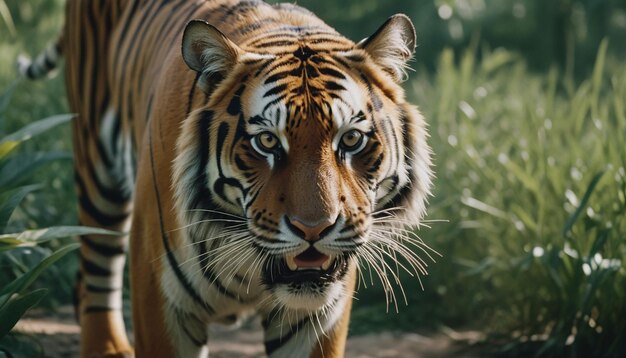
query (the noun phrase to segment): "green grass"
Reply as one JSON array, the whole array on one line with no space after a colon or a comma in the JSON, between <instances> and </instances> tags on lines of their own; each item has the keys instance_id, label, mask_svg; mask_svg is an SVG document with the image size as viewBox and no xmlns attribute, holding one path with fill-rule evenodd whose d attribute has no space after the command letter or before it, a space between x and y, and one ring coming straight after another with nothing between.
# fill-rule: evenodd
<instances>
[{"instance_id":1,"label":"green grass","mask_svg":"<svg viewBox=\"0 0 626 358\"><path fill-rule=\"evenodd\" d=\"M460 55L449 49L440 54L434 74L419 67L405 85L412 101L420 106L429 122L436 167L435 195L431 200L428 219L447 219L419 232L420 236L444 256L431 266L422 291L415 278L404 277L409 304L387 313L380 284L360 291L354 308L351 329L353 334L385 330L418 331L443 327L479 329L490 334L485 343L489 351L522 355L618 355L626 351L622 338L626 335L626 237L626 65L605 53L617 44L602 43L595 63L581 72L590 74L585 81L576 81L557 68L542 73L529 70L525 58L505 49L490 50L475 45ZM15 80L13 61L20 52L34 53L54 37L60 23L59 14L62 2L40 0L29 2L7 1L19 36L13 38L1 27L0 56L0 92L10 91ZM43 225L76 223L71 163L65 160L34 174L44 187L36 196L30 196L11 222L17 229L34 227L35 221ZM48 81L17 83L0 124L3 135L39 118L67 112L62 75ZM26 156L45 149L66 153L70 151L70 132L67 126L24 145L21 153ZM70 293L76 263L70 263L48 278L48 283ZM48 11L34 11L41 5ZM68 300L62 294L56 300Z\"/></svg>"},{"instance_id":2,"label":"green grass","mask_svg":"<svg viewBox=\"0 0 626 358\"><path fill-rule=\"evenodd\" d=\"M549 354L568 352L581 355L626 352L626 346L620 340L626 333L626 271L624 264L626 257L626 65L605 59L606 41L601 45L591 78L579 84L561 76L558 70L537 74L529 72L523 62L504 50L481 52L482 62L475 63L476 54L470 49L457 62L450 51L443 51L435 76L413 80L409 85L416 103L421 104L430 122L437 169L436 191L428 218L451 220L446 224L435 224L432 230L422 230L419 235L445 256L432 268L424 293L413 293L414 301L397 319L382 320L373 313L384 309L380 303L374 307L368 302L358 304L354 316L371 324L353 323L355 330L374 327L416 329L415 322L472 327L491 333L489 343L504 351Z\"/></svg>"}]
</instances>

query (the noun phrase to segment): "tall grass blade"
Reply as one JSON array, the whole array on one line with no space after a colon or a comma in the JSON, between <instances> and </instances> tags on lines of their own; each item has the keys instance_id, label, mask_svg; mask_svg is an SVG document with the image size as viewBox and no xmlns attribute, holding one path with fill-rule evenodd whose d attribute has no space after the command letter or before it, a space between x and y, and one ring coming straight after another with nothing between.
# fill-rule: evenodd
<instances>
[{"instance_id":1,"label":"tall grass blade","mask_svg":"<svg viewBox=\"0 0 626 358\"><path fill-rule=\"evenodd\" d=\"M573 214L569 217L564 226L563 231L563 235L567 238L570 234L573 226L584 209L589 201L590 197L598 183L603 176L604 172L599 172L593 177L582 198L578 206Z\"/></svg>"},{"instance_id":2,"label":"tall grass blade","mask_svg":"<svg viewBox=\"0 0 626 358\"><path fill-rule=\"evenodd\" d=\"M15 25L13 21L13 18L5 1L6 0L0 0L0 17L2 17L7 27L9 32L12 37L15 37L16 33L16 30Z\"/></svg>"}]
</instances>

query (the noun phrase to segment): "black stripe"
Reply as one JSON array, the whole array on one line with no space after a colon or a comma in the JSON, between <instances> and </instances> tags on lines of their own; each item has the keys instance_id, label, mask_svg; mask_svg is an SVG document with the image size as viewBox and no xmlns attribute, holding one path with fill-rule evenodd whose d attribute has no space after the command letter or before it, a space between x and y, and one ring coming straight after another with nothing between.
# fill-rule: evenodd
<instances>
[{"instance_id":1,"label":"black stripe","mask_svg":"<svg viewBox=\"0 0 626 358\"><path fill-rule=\"evenodd\" d=\"M122 30L120 34L120 38L124 39L127 38L127 33L130 25L133 19L135 19L135 13L139 7L140 1L133 1L133 7L129 10L128 15L125 22ZM116 64L116 67L120 65ZM117 57L118 59L121 57Z\"/></svg>"},{"instance_id":2,"label":"black stripe","mask_svg":"<svg viewBox=\"0 0 626 358\"><path fill-rule=\"evenodd\" d=\"M108 202L119 206L123 206L131 200L133 188L128 188L128 186L123 184L125 181L124 174L117 175L112 168L108 168L108 171L111 176L118 176L111 179L116 182L114 187L108 187L103 184L97 174L94 167L95 163L92 161L88 161L84 164L88 172L90 181L94 184L97 191L100 197ZM102 143L99 139L97 141L99 148ZM123 159L120 156L118 160Z\"/></svg>"},{"instance_id":3,"label":"black stripe","mask_svg":"<svg viewBox=\"0 0 626 358\"><path fill-rule=\"evenodd\" d=\"M160 38L164 34L172 33L173 31L177 33L182 33L183 26L185 26L187 22L183 21L179 24L180 29L174 31L173 27L178 23L174 19L189 19L196 11L200 7L205 4L202 2L187 2L181 1L172 6L169 13L167 17L168 21L168 26L166 27L164 26L160 28L161 31L157 37ZM191 10L187 13L181 16L178 11L181 6L189 3ZM180 36L172 36L172 40L166 48L172 48L176 41L180 41ZM138 88L143 88L143 81L149 76L139 76ZM181 8L180 11L187 9L185 8ZM161 62L161 65L165 62Z\"/></svg>"},{"instance_id":4,"label":"black stripe","mask_svg":"<svg viewBox=\"0 0 626 358\"><path fill-rule=\"evenodd\" d=\"M334 69L326 67L320 67L319 70L319 72L325 75L326 75L340 79L345 79L345 76L340 72Z\"/></svg>"},{"instance_id":5,"label":"black stripe","mask_svg":"<svg viewBox=\"0 0 626 358\"><path fill-rule=\"evenodd\" d=\"M240 113L242 109L241 106L241 102L240 98L246 87L245 85L241 85L240 87L233 96L227 108L228 115L229 114L234 116ZM244 83L245 79L241 81Z\"/></svg>"},{"instance_id":6,"label":"black stripe","mask_svg":"<svg viewBox=\"0 0 626 358\"><path fill-rule=\"evenodd\" d=\"M399 190L398 194L397 194L382 208L384 209L388 209L393 207L404 206L403 204L411 194L413 190L414 181L412 180Z\"/></svg>"},{"instance_id":7,"label":"black stripe","mask_svg":"<svg viewBox=\"0 0 626 358\"><path fill-rule=\"evenodd\" d=\"M264 82L265 85L273 83L285 78L291 75L293 72L292 70L288 70L286 71L282 71L274 74L268 77Z\"/></svg>"},{"instance_id":8,"label":"black stripe","mask_svg":"<svg viewBox=\"0 0 626 358\"><path fill-rule=\"evenodd\" d=\"M86 290L90 292L97 293L112 293L121 290L121 288L101 287L89 284L86 284Z\"/></svg>"},{"instance_id":9,"label":"black stripe","mask_svg":"<svg viewBox=\"0 0 626 358\"><path fill-rule=\"evenodd\" d=\"M326 81L325 86L327 90L334 91L341 91L345 90L345 87L333 81Z\"/></svg>"},{"instance_id":10,"label":"black stripe","mask_svg":"<svg viewBox=\"0 0 626 358\"><path fill-rule=\"evenodd\" d=\"M374 173L378 171L378 169L379 169L384 157L384 153L381 153L375 160L367 170L367 172L372 173Z\"/></svg>"},{"instance_id":11,"label":"black stripe","mask_svg":"<svg viewBox=\"0 0 626 358\"><path fill-rule=\"evenodd\" d=\"M299 61L292 57L281 61L281 59L268 61L269 62L255 73L255 77L258 77L264 69L266 73L271 73L278 68L285 66L290 66L299 63ZM269 67L266 67L271 63L273 63L273 65Z\"/></svg>"},{"instance_id":12,"label":"black stripe","mask_svg":"<svg viewBox=\"0 0 626 358\"><path fill-rule=\"evenodd\" d=\"M79 204L81 211L87 214L100 225L108 227L117 226L128 218L128 214L115 215L111 215L105 214L99 211L93 204L87 195L78 194Z\"/></svg>"},{"instance_id":13,"label":"black stripe","mask_svg":"<svg viewBox=\"0 0 626 358\"><path fill-rule=\"evenodd\" d=\"M210 129L213 117L213 111L203 111L199 116L197 132L199 137L198 153L199 163L196 173L194 187L196 191L190 195L195 195L194 200L191 205L191 209L200 208L213 209L217 206L210 205L212 204L211 194L208 189L208 184L206 171L206 167L208 162L210 142Z\"/></svg>"},{"instance_id":14,"label":"black stripe","mask_svg":"<svg viewBox=\"0 0 626 358\"><path fill-rule=\"evenodd\" d=\"M273 95L278 94L283 91L287 88L287 84L280 84L267 91L263 96L264 98L269 97Z\"/></svg>"},{"instance_id":15,"label":"black stripe","mask_svg":"<svg viewBox=\"0 0 626 358\"><path fill-rule=\"evenodd\" d=\"M248 166L238 154L236 155L235 156L235 163L238 169L243 172L250 170L254 168Z\"/></svg>"},{"instance_id":16,"label":"black stripe","mask_svg":"<svg viewBox=\"0 0 626 358\"><path fill-rule=\"evenodd\" d=\"M263 124L267 125L272 123L268 120L258 115L257 115L253 117L251 117L248 121L248 123L251 124L258 125Z\"/></svg>"},{"instance_id":17,"label":"black stripe","mask_svg":"<svg viewBox=\"0 0 626 358\"><path fill-rule=\"evenodd\" d=\"M100 225L110 227L118 225L128 218L129 214L123 213L117 215L113 215L102 213L92 202L89 197L84 183L79 175L75 175L75 183L77 184L79 191L78 195L80 209L87 214Z\"/></svg>"},{"instance_id":18,"label":"black stripe","mask_svg":"<svg viewBox=\"0 0 626 358\"><path fill-rule=\"evenodd\" d=\"M142 41L146 33L146 22L151 23L158 12L162 7L166 5L168 1L162 1L156 11L152 11L154 7L158 2L151 2L143 13L144 14L136 27L135 31L131 34L125 35L124 39L129 38L131 39L126 51L124 55L121 56L123 59L122 63L117 65L123 70L119 78L125 79L129 77L127 74L128 63L131 63L130 58L132 52L133 58L141 46L137 45L138 38L141 37ZM118 103L133 103L132 92L130 91L125 91L127 86L131 85L131 81L122 81L122 87L119 92ZM133 117L132 113L126 113L129 119ZM133 19L129 17L127 21L132 23ZM127 106L126 110L130 111L132 106ZM123 98L126 94L129 98ZM139 4L139 1L134 2ZM143 42L139 42L140 45Z\"/></svg>"},{"instance_id":19,"label":"black stripe","mask_svg":"<svg viewBox=\"0 0 626 358\"><path fill-rule=\"evenodd\" d=\"M401 112L400 120L402 124L403 137L403 141L404 149L405 153L409 153L412 149L412 143L411 138L412 136L411 129L409 126L409 120L408 115L405 109L402 109ZM409 156L404 156L407 157Z\"/></svg>"},{"instance_id":20,"label":"black stripe","mask_svg":"<svg viewBox=\"0 0 626 358\"><path fill-rule=\"evenodd\" d=\"M98 253L98 254L109 257L121 255L124 255L126 251L125 247L113 246L105 245L97 243L91 239L85 236L81 236L80 240L90 248Z\"/></svg>"},{"instance_id":21,"label":"black stripe","mask_svg":"<svg viewBox=\"0 0 626 358\"><path fill-rule=\"evenodd\" d=\"M97 313L108 312L116 310L116 309L104 306L88 306L83 313L87 314L92 313Z\"/></svg>"},{"instance_id":22,"label":"black stripe","mask_svg":"<svg viewBox=\"0 0 626 358\"><path fill-rule=\"evenodd\" d=\"M276 41L270 41L258 44L254 47L261 48L276 47L280 47L295 46L296 44L295 42L286 40L278 40Z\"/></svg>"},{"instance_id":23,"label":"black stripe","mask_svg":"<svg viewBox=\"0 0 626 358\"><path fill-rule=\"evenodd\" d=\"M85 272L91 275L96 276L104 277L111 276L112 272L108 269L107 268L103 268L90 261L88 258L82 257L81 256L82 266Z\"/></svg>"},{"instance_id":24,"label":"black stripe","mask_svg":"<svg viewBox=\"0 0 626 358\"><path fill-rule=\"evenodd\" d=\"M225 147L225 142L228 135L229 127L230 127L227 122L221 122L218 130L216 148L216 158L219 177L213 184L213 191L225 201L227 202L231 202L226 195L225 190L225 186L232 186L238 188L245 197L246 190L238 180L234 178L226 177L223 172L222 165L222 154ZM236 205L241 203L231 203Z\"/></svg>"},{"instance_id":25,"label":"black stripe","mask_svg":"<svg viewBox=\"0 0 626 358\"><path fill-rule=\"evenodd\" d=\"M156 179L154 156L152 138L152 132L151 128L147 128L149 138L150 158L153 189L155 193L158 213L161 236L168 262L178 280L188 295L210 315L215 313L214 309L209 304L202 300L199 294L195 290L185 275L181 270L179 265L171 250L169 242L169 238L164 228L164 224L162 214L160 195L157 184Z\"/></svg>"}]
</instances>

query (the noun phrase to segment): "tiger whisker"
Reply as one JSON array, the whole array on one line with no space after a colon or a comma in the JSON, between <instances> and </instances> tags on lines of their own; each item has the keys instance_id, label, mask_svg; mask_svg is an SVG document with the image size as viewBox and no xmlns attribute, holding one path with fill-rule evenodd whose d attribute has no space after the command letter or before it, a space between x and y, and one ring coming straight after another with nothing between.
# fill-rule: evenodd
<instances>
[{"instance_id":1,"label":"tiger whisker","mask_svg":"<svg viewBox=\"0 0 626 358\"><path fill-rule=\"evenodd\" d=\"M378 265L378 261L379 262L368 248L367 246L362 246L357 249L357 254L364 259L368 263L368 267L373 268L375 273L379 278L384 290L387 308L387 312L390 302L390 298L395 298L395 294L391 285L383 268ZM371 278L372 286L373 284L373 279ZM371 270L370 273L371 276Z\"/></svg>"},{"instance_id":2,"label":"tiger whisker","mask_svg":"<svg viewBox=\"0 0 626 358\"><path fill-rule=\"evenodd\" d=\"M191 223L190 223L181 227L169 230L168 233L188 228L195 225L206 223L216 222L217 223L237 223L241 225L242 226L247 225L247 222L234 220L226 219L204 219Z\"/></svg>"},{"instance_id":3,"label":"tiger whisker","mask_svg":"<svg viewBox=\"0 0 626 358\"><path fill-rule=\"evenodd\" d=\"M214 280L215 281L224 273L229 271L224 282L229 282L224 286L228 287L233 278L236 274L238 270L231 269L238 267L247 260L255 253L251 250L245 250L248 251L236 257L236 259L230 261L225 265L224 265L220 271L216 276ZM225 253L220 256L225 258L230 256Z\"/></svg>"},{"instance_id":4,"label":"tiger whisker","mask_svg":"<svg viewBox=\"0 0 626 358\"><path fill-rule=\"evenodd\" d=\"M427 275L426 265L422 259L417 255L401 246L391 247L388 246L382 247L375 245L371 246L378 251L382 252L386 254L386 256L390 256L390 254L384 250L386 249L391 250L400 254L400 256L406 260L413 270L413 271L408 270L394 255L391 255L396 265L402 267L410 276L414 276L413 273L416 275L421 282L420 274Z\"/></svg>"},{"instance_id":5,"label":"tiger whisker","mask_svg":"<svg viewBox=\"0 0 626 358\"><path fill-rule=\"evenodd\" d=\"M375 238L377 243L383 244L395 247L401 247L411 253L415 252L406 244L408 244L424 253L432 262L436 262L435 258L433 257L427 249L442 257L439 253L431 248L427 245L418 241L407 239L409 238L402 238L397 240L393 240L387 237L381 235L377 233L372 233L373 237ZM420 261L427 267L427 263L420 257ZM416 257L419 257L417 254Z\"/></svg>"},{"instance_id":6,"label":"tiger whisker","mask_svg":"<svg viewBox=\"0 0 626 358\"><path fill-rule=\"evenodd\" d=\"M230 213L215 210L205 209L188 209L190 210L186 210L186 212L205 212L228 216L235 218L242 219L242 221L247 221L248 219L246 217Z\"/></svg>"},{"instance_id":7,"label":"tiger whisker","mask_svg":"<svg viewBox=\"0 0 626 358\"><path fill-rule=\"evenodd\" d=\"M240 240L236 240L225 244L212 251L208 251L202 254L197 255L190 259L184 262L192 260L197 260L205 256L215 254L225 250L229 251L233 250L237 250L245 246L247 242ZM211 266L216 264L219 260L219 256L217 258L208 263L203 267L202 267L197 271L193 273L194 275L200 272L206 272Z\"/></svg>"},{"instance_id":8,"label":"tiger whisker","mask_svg":"<svg viewBox=\"0 0 626 358\"><path fill-rule=\"evenodd\" d=\"M225 273L227 273L227 279L229 274L236 274L236 270L231 269L244 262L249 258L250 254L249 252L244 252L243 254L239 255L233 260L228 260L225 265L221 265L226 258L231 256L228 254L235 251L239 252L244 250L246 248L244 244L235 245L229 249L220 254L216 255L215 259L210 263L208 264L206 269L213 268L219 270L216 274L212 282L214 282L218 279Z\"/></svg>"},{"instance_id":9,"label":"tiger whisker","mask_svg":"<svg viewBox=\"0 0 626 358\"><path fill-rule=\"evenodd\" d=\"M409 275L413 276L413 272L411 271L407 268L400 262L398 261L396 257L395 257L389 253L383 250L379 251L381 252L391 259L398 265L404 269ZM373 245L371 246L376 247L378 247L379 246ZM394 252L396 252L395 249Z\"/></svg>"},{"instance_id":10,"label":"tiger whisker","mask_svg":"<svg viewBox=\"0 0 626 358\"><path fill-rule=\"evenodd\" d=\"M373 227L372 232L377 232L383 234L390 234L394 237L399 239L403 241L406 241L421 249L422 250L427 249L431 252L441 257L443 256L438 252L425 243L417 234L411 231L404 231L405 234L401 234L394 232L382 231L386 228ZM380 238L386 239L384 235ZM435 261L430 255L431 260Z\"/></svg>"},{"instance_id":11,"label":"tiger whisker","mask_svg":"<svg viewBox=\"0 0 626 358\"><path fill-rule=\"evenodd\" d=\"M222 232L218 236L214 236L201 240L192 242L184 245L176 249L178 249L192 247L201 244L206 243L225 238L226 237L237 237L240 235L249 235L248 231L246 230L232 230L234 231Z\"/></svg>"},{"instance_id":12,"label":"tiger whisker","mask_svg":"<svg viewBox=\"0 0 626 358\"><path fill-rule=\"evenodd\" d=\"M387 270L388 270L396 283L400 289L404 299L406 305L408 302L403 286L399 277L395 273L392 268L388 265L381 254L385 252L381 250L376 250L376 246L366 246L366 249L372 250L372 253L377 254L379 261L382 265L383 271L386 276ZM390 289L393 295L393 301L396 311L399 312L397 304L397 300L393 288ZM389 282L390 288L392 283Z\"/></svg>"}]
</instances>

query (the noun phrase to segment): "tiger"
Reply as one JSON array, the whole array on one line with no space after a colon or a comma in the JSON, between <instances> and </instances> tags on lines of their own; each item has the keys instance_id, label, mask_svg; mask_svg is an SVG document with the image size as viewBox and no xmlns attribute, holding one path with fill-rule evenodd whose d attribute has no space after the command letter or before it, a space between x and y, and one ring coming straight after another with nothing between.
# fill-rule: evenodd
<instances>
[{"instance_id":1,"label":"tiger","mask_svg":"<svg viewBox=\"0 0 626 358\"><path fill-rule=\"evenodd\" d=\"M396 277L384 259L399 256L421 273L426 264L405 244L410 238L404 225L419 225L423 219L434 175L425 119L416 106L407 102L401 85L416 47L415 27L406 15L393 15L370 36L356 43L346 38L309 11L293 4L268 4L259 0L156 1L148 0L70 0L66 3L64 27L58 40L33 62L21 57L18 70L28 78L42 78L64 58L69 108L77 116L73 122L74 167L80 224L129 233L119 237L88 235L80 236L80 268L77 292L81 339L80 357L207 357L210 324L232 324L252 314L261 318L266 354L271 357L342 357L345 350L352 301L362 266L376 271L386 289ZM129 343L122 314L123 271L128 250L134 346Z\"/></svg>"}]
</instances>

